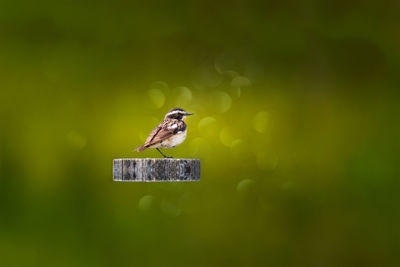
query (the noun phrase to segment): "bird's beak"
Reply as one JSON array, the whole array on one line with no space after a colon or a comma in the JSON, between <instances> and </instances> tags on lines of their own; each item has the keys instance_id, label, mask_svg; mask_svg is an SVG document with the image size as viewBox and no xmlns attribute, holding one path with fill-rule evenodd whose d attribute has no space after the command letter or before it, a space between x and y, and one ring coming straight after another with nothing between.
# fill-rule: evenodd
<instances>
[{"instance_id":1,"label":"bird's beak","mask_svg":"<svg viewBox=\"0 0 400 267\"><path fill-rule=\"evenodd\" d=\"M193 115L193 113L188 113L188 112L185 114L186 116Z\"/></svg>"}]
</instances>

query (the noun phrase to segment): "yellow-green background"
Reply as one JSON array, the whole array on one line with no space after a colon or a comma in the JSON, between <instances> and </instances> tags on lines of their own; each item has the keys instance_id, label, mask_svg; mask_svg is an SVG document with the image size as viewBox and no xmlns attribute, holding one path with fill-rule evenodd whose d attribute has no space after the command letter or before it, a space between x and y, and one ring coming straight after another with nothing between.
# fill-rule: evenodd
<instances>
[{"instance_id":1,"label":"yellow-green background","mask_svg":"<svg viewBox=\"0 0 400 267\"><path fill-rule=\"evenodd\" d=\"M125 1L38 1L0 0L0 266L399 266L400 241L399 147L400 22L398 18L399 4L395 1ZM118 183L112 181L112 159L124 157L159 157L157 151L149 150L139 153L130 151L142 143L168 110L179 106L196 115L188 118L188 137L181 146L165 152L176 157L199 158L202 165L201 182L185 183Z\"/></svg>"}]
</instances>

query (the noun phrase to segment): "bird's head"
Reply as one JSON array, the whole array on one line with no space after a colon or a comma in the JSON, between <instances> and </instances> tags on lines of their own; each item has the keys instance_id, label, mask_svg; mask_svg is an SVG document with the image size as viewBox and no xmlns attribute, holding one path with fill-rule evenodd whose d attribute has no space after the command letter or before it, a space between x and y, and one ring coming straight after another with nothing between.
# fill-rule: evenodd
<instances>
[{"instance_id":1,"label":"bird's head","mask_svg":"<svg viewBox=\"0 0 400 267\"><path fill-rule=\"evenodd\" d=\"M180 108L173 108L165 115L165 119L171 119L184 120L186 116L193 115L193 113L186 112L186 111Z\"/></svg>"}]
</instances>

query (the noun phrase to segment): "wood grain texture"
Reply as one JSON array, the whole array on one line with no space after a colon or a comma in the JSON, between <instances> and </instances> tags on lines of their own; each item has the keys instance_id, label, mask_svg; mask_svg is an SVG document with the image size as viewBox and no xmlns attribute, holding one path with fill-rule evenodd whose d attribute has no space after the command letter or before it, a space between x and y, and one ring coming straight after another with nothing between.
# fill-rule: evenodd
<instances>
[{"instance_id":1,"label":"wood grain texture","mask_svg":"<svg viewBox=\"0 0 400 267\"><path fill-rule=\"evenodd\" d=\"M200 181L200 159L187 159L165 158L127 158L123 159L113 159L113 181L131 181L144 182L167 181Z\"/></svg>"}]
</instances>

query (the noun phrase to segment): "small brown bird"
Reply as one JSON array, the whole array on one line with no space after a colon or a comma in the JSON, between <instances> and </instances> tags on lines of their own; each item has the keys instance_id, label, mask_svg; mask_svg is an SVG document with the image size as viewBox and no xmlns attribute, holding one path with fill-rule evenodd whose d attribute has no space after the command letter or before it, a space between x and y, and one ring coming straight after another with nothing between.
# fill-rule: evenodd
<instances>
[{"instance_id":1,"label":"small brown bird","mask_svg":"<svg viewBox=\"0 0 400 267\"><path fill-rule=\"evenodd\" d=\"M148 148L155 148L166 158L173 158L167 156L160 151L159 148L172 148L180 144L185 140L187 131L187 127L184 121L187 115L193 115L193 113L189 113L184 110L180 108L174 108L169 111L165 116L164 120L151 132L144 145L141 146L135 149L136 151L140 152Z\"/></svg>"}]
</instances>

